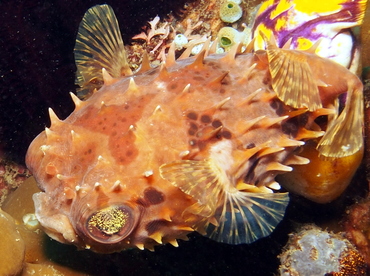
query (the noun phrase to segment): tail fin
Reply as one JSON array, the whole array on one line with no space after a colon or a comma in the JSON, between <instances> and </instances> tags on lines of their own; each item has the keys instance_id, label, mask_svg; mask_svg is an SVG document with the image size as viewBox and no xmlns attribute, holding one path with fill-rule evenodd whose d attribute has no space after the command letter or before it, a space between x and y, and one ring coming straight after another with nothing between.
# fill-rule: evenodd
<instances>
[{"instance_id":1,"label":"tail fin","mask_svg":"<svg viewBox=\"0 0 370 276\"><path fill-rule=\"evenodd\" d=\"M362 84L358 85L348 85L352 89L348 92L346 105L340 115L330 122L325 134L320 141L317 148L321 155L328 157L338 158L348 156L353 154L360 150L363 146L363 128L364 110L363 101Z\"/></svg>"}]
</instances>

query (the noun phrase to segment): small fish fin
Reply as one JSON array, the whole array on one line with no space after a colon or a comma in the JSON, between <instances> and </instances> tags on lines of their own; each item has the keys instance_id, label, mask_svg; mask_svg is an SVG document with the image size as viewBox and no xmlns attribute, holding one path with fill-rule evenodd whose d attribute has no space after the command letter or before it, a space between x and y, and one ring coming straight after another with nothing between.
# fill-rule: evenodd
<instances>
[{"instance_id":1,"label":"small fish fin","mask_svg":"<svg viewBox=\"0 0 370 276\"><path fill-rule=\"evenodd\" d=\"M339 158L352 155L362 149L363 145L363 126L364 114L363 99L362 86L348 92L346 105L340 115L334 118L332 122L330 122L328 128L319 143L317 147L320 154L326 157Z\"/></svg>"},{"instance_id":2,"label":"small fish fin","mask_svg":"<svg viewBox=\"0 0 370 276\"><path fill-rule=\"evenodd\" d=\"M187 194L193 197L198 202L190 208L191 212L205 217L209 217L213 215L219 202L220 194L226 185L229 185L229 181L224 171L211 161L182 160L162 165L159 169L161 177L167 180Z\"/></svg>"},{"instance_id":3,"label":"small fish fin","mask_svg":"<svg viewBox=\"0 0 370 276\"><path fill-rule=\"evenodd\" d=\"M287 206L289 202L289 197L288 193L252 193L240 191L236 189L230 192L226 192L221 212L218 219L218 225L208 224L206 230L207 236L217 241L232 244L251 243L259 239L270 235L277 225L283 218ZM217 217L217 212L215 216Z\"/></svg>"},{"instance_id":4,"label":"small fish fin","mask_svg":"<svg viewBox=\"0 0 370 276\"><path fill-rule=\"evenodd\" d=\"M321 99L315 78L314 78L310 67L306 61L306 54L295 50L280 49L275 44L271 44L274 40L272 35L270 40L261 32L262 37L265 39L267 56L269 64L269 70L272 77L272 86L277 94L278 98L286 104L295 108L307 108L310 112L322 107Z\"/></svg>"},{"instance_id":5,"label":"small fish fin","mask_svg":"<svg viewBox=\"0 0 370 276\"><path fill-rule=\"evenodd\" d=\"M80 24L75 46L74 50L75 60L77 68L76 79L76 84L81 88L77 95L84 97L91 93L95 89L99 89L103 84L102 68L105 68L113 78L117 78L123 75L131 75L132 73L128 63L118 23L115 15L111 7L107 5L98 5L89 9L85 14Z\"/></svg>"}]
</instances>

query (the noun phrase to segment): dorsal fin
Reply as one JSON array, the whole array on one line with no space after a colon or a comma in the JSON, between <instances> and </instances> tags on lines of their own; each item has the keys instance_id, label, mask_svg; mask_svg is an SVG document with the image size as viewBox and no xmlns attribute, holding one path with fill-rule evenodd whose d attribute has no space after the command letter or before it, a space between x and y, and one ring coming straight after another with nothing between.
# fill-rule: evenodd
<instances>
[{"instance_id":1,"label":"dorsal fin","mask_svg":"<svg viewBox=\"0 0 370 276\"><path fill-rule=\"evenodd\" d=\"M75 60L77 68L76 84L80 86L81 90L78 94L81 98L90 93L96 88L99 89L103 84L102 68L105 68L110 75L114 78L118 78L124 75L131 75L132 73L128 63L118 23L114 13L111 7L107 5L98 5L89 9L85 14L80 24L75 46L74 50Z\"/></svg>"}]
</instances>

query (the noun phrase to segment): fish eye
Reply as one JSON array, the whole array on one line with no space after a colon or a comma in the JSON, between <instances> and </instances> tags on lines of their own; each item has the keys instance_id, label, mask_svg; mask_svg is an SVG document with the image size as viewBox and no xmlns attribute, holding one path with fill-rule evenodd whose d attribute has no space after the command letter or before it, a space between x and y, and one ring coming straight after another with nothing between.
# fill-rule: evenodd
<instances>
[{"instance_id":1,"label":"fish eye","mask_svg":"<svg viewBox=\"0 0 370 276\"><path fill-rule=\"evenodd\" d=\"M88 218L85 225L86 229L85 233L92 239L98 242L103 243L109 244L116 243L122 240L128 236L132 231L135 225L135 219L133 214L133 210L127 206L123 205L113 205L94 212Z\"/></svg>"}]
</instances>

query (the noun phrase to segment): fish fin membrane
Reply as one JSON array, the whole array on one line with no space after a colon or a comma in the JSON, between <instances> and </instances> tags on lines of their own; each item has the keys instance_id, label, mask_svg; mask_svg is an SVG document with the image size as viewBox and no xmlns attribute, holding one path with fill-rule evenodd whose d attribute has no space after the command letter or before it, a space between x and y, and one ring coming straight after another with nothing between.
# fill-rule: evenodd
<instances>
[{"instance_id":1,"label":"fish fin membrane","mask_svg":"<svg viewBox=\"0 0 370 276\"><path fill-rule=\"evenodd\" d=\"M275 39L272 34L269 40L266 35L261 30L260 34L263 38L266 44L266 51L269 64L269 69L272 79L272 86L278 97L281 100L286 104L295 108L308 108L310 112L322 107L321 99L315 78L314 78L310 67L306 61L307 58L307 54L299 51L286 49L281 49L277 47Z\"/></svg>"},{"instance_id":2,"label":"fish fin membrane","mask_svg":"<svg viewBox=\"0 0 370 276\"><path fill-rule=\"evenodd\" d=\"M192 213L206 217L209 217L213 215L217 207L220 198L220 194L224 186L225 181L228 181L223 171L215 166L212 166L211 162L207 161L186 160L182 160L162 165L160 168L160 173L162 177L170 182L175 186L181 189L185 193L193 197L198 202L189 209Z\"/></svg>"},{"instance_id":3,"label":"fish fin membrane","mask_svg":"<svg viewBox=\"0 0 370 276\"><path fill-rule=\"evenodd\" d=\"M121 34L117 20L112 8L108 5L98 5L89 9L85 14L79 26L74 52L77 69L76 78L76 84L81 88L78 92L78 96L84 98L87 94L91 94L94 89L99 89L103 84L103 79L102 70L104 67L113 78L117 78L123 75L131 75L132 73L128 63Z\"/></svg>"},{"instance_id":4,"label":"fish fin membrane","mask_svg":"<svg viewBox=\"0 0 370 276\"><path fill-rule=\"evenodd\" d=\"M364 111L363 100L362 85L357 88L353 89L348 92L346 104L342 112L330 122L326 131L326 132L318 144L317 148L320 154L326 157L339 158L352 155L362 149L363 145L363 129Z\"/></svg>"},{"instance_id":5,"label":"fish fin membrane","mask_svg":"<svg viewBox=\"0 0 370 276\"><path fill-rule=\"evenodd\" d=\"M218 225L210 224L206 227L207 236L215 241L231 244L248 244L266 236L270 235L277 225L283 219L286 208L289 202L289 197L288 193L251 193L238 191L234 193L226 193L224 202L221 213L218 219Z\"/></svg>"},{"instance_id":6,"label":"fish fin membrane","mask_svg":"<svg viewBox=\"0 0 370 276\"><path fill-rule=\"evenodd\" d=\"M278 98L286 104L295 108L308 108L311 112L322 107L319 91L314 77L313 76L310 66L301 58L306 58L304 54L294 50L273 49L271 50L267 50L267 54L269 62L269 68L272 78L272 85L274 90L277 94Z\"/></svg>"},{"instance_id":7,"label":"fish fin membrane","mask_svg":"<svg viewBox=\"0 0 370 276\"><path fill-rule=\"evenodd\" d=\"M185 211L205 217L209 222L206 227L207 236L217 241L232 244L251 243L258 239L269 235L282 219L289 201L288 193L250 193L237 190L228 180L225 172L210 160L204 161L186 160L182 160L162 165L160 168L160 173L162 177L181 189L185 193L193 197L197 202L185 210ZM210 222L216 218L217 226Z\"/></svg>"}]
</instances>

